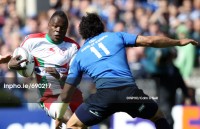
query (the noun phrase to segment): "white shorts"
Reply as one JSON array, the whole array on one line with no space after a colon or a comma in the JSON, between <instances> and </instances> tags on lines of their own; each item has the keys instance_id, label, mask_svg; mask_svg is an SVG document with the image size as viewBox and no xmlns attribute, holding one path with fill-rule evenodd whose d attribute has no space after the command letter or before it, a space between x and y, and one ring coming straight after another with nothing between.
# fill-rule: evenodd
<instances>
[{"instance_id":1,"label":"white shorts","mask_svg":"<svg viewBox=\"0 0 200 129\"><path fill-rule=\"evenodd\" d=\"M57 100L58 96L59 95L51 97L50 97L43 102L41 102L41 106L46 112L50 117L54 119L55 118L56 110L58 106ZM75 111L78 107L83 101L83 99L81 91L79 89L75 89L77 90L75 91L71 100L69 104L69 108L72 112L76 112Z\"/></svg>"}]
</instances>

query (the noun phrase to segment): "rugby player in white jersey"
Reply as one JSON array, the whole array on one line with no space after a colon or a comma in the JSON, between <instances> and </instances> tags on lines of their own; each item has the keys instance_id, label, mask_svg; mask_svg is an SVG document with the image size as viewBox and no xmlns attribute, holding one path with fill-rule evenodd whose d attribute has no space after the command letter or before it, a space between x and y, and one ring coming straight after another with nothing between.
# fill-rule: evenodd
<instances>
[{"instance_id":1,"label":"rugby player in white jersey","mask_svg":"<svg viewBox=\"0 0 200 129\"><path fill-rule=\"evenodd\" d=\"M63 11L56 11L51 17L49 21L48 28L48 34L43 33L31 34L27 36L20 46L26 49L30 53L34 56L35 66L35 72L38 84L48 84L48 87L44 88L38 89L40 94L40 98L39 102L42 108L46 111L49 116L62 122L66 123L76 109L83 101L82 94L80 90L76 89L75 93L72 93L73 95L71 103L69 105L70 108L66 109L66 108L62 109L61 107L66 103L61 103L59 96L63 87L67 74L68 70L69 62L73 56L77 51L79 49L79 45L73 40L65 36L68 26L68 21L67 17ZM20 65L23 61L16 60L20 57L11 58L9 64L8 62L8 67L15 70L22 69ZM56 122L56 128L60 128L61 124Z\"/></svg>"}]
</instances>

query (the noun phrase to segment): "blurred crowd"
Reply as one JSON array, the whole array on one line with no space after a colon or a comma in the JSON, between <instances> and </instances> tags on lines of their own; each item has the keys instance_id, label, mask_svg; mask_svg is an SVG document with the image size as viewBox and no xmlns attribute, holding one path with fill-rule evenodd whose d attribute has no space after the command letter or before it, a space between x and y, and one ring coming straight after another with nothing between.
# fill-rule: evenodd
<instances>
[{"instance_id":1,"label":"blurred crowd","mask_svg":"<svg viewBox=\"0 0 200 129\"><path fill-rule=\"evenodd\" d=\"M39 32L46 33L48 29L48 21L53 12L58 9L61 9L65 11L69 19L69 27L67 33L67 35L82 45L84 41L81 38L78 32L78 27L81 17L87 12L95 12L99 14L103 21L106 27L106 30L115 32L119 31L123 31L134 34L166 36L177 39L186 38L191 38L200 42L200 0L49 0L49 9L47 10L41 11L34 15L21 17L17 12L16 0L0 0L0 54L2 55L11 54L14 50L23 40L26 35ZM171 103L162 107L169 106L168 111L175 104L175 100L177 89L181 88L184 96L186 96L182 104L197 104L194 97L195 93L195 88L192 88L190 81L193 71L200 68L200 47L189 45L183 47L163 48L164 49L154 48L135 47L127 49L127 58L134 75L137 78L150 78L155 80L158 85L158 95L161 94L160 98L164 98L163 102ZM0 71L1 83L7 79L5 78L14 78L18 76L15 71L11 71L7 68L7 64L0 64ZM16 93L23 98L21 91L17 91ZM89 90L93 91L92 85ZM13 81L20 81L19 78Z\"/></svg>"}]
</instances>

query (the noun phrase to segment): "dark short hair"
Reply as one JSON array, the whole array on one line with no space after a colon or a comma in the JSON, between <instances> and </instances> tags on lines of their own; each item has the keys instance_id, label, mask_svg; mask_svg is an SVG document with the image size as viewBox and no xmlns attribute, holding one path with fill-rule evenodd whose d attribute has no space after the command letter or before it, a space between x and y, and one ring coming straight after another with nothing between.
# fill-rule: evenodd
<instances>
[{"instance_id":1,"label":"dark short hair","mask_svg":"<svg viewBox=\"0 0 200 129\"><path fill-rule=\"evenodd\" d=\"M53 14L50 18L50 20L49 21L50 23L53 18L58 16L64 19L65 20L67 25L68 25L68 20L67 16L64 11L60 10L58 10L53 13Z\"/></svg>"},{"instance_id":2,"label":"dark short hair","mask_svg":"<svg viewBox=\"0 0 200 129\"><path fill-rule=\"evenodd\" d=\"M93 37L103 32L104 32L104 25L99 16L95 13L87 13L86 16L83 16L79 25L79 32L83 39L87 39L88 38Z\"/></svg>"}]
</instances>

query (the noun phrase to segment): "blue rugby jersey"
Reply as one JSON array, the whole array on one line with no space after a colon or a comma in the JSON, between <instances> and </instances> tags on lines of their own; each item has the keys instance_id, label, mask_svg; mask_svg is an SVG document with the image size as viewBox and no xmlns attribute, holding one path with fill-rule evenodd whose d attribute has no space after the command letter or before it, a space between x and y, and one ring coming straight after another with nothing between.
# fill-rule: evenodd
<instances>
[{"instance_id":1,"label":"blue rugby jersey","mask_svg":"<svg viewBox=\"0 0 200 129\"><path fill-rule=\"evenodd\" d=\"M130 34L123 32L104 32L92 38L86 40L84 44L77 53L71 61L68 76L66 82L72 85L78 85L80 81L80 79L83 73L88 74L93 80L96 85L96 89L103 88L107 88L123 86L127 85L131 85L135 83L135 81L128 64L126 55L126 51L125 47L132 46L134 46L137 38L137 35Z\"/></svg>"}]
</instances>

